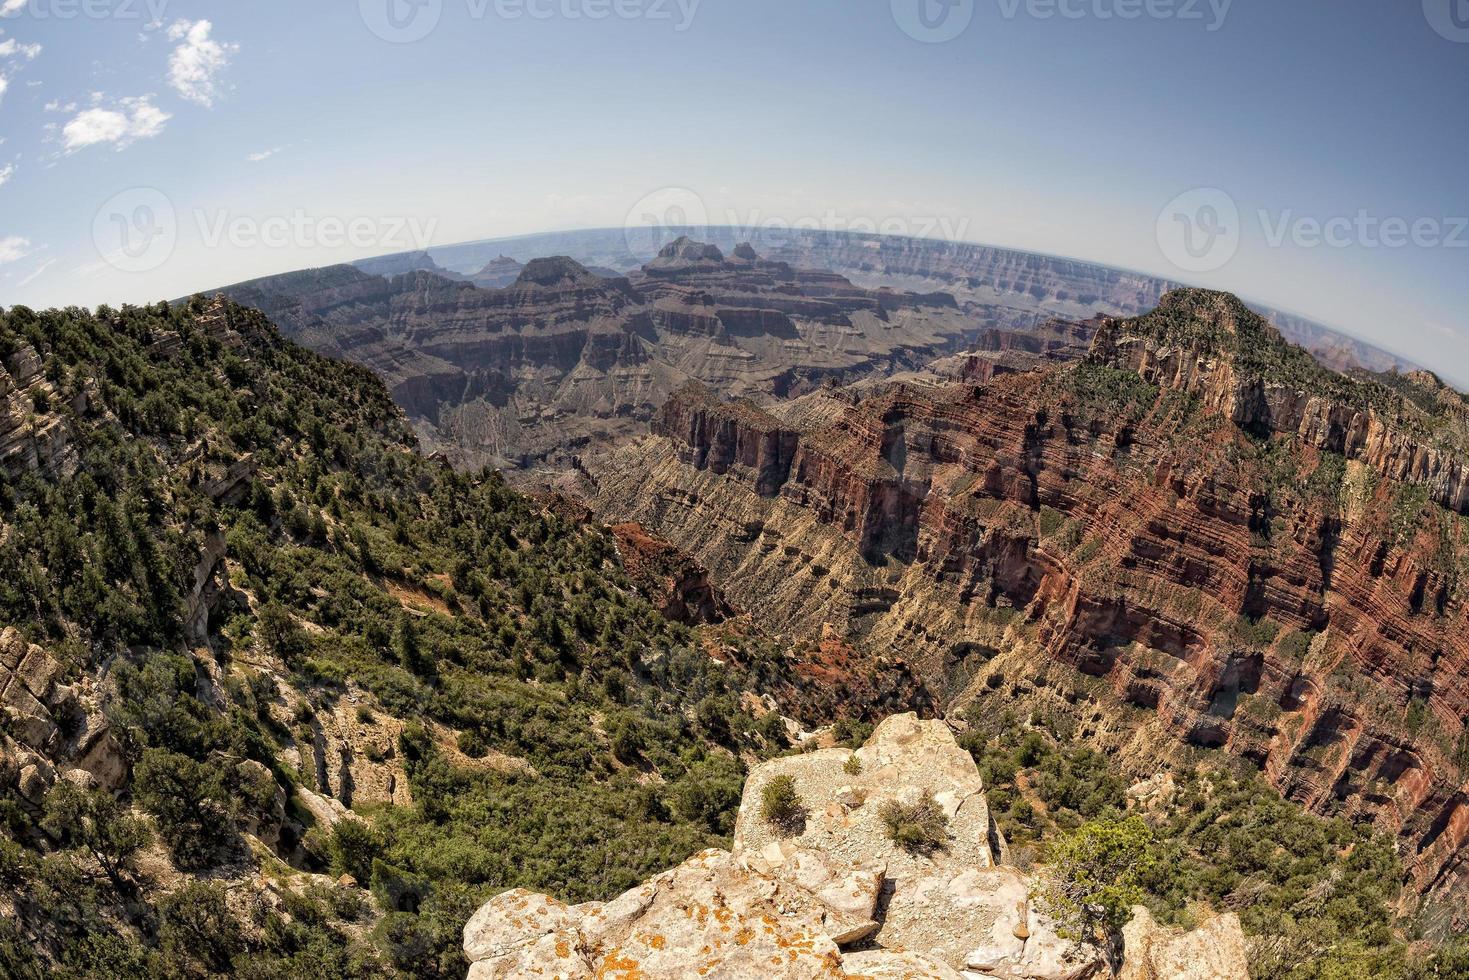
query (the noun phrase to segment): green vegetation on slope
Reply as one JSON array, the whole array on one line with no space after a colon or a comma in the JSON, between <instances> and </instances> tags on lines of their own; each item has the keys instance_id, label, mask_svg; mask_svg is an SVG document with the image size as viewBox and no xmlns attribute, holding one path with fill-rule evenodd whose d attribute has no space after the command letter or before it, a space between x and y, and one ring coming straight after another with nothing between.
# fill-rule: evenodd
<instances>
[{"instance_id":1,"label":"green vegetation on slope","mask_svg":"<svg viewBox=\"0 0 1469 980\"><path fill-rule=\"evenodd\" d=\"M0 358L34 347L50 390L33 398L34 415L66 422L81 465L72 477L35 473L0 485L0 625L14 625L65 663L70 681L93 681L124 755L128 773L117 796L58 783L38 807L6 781L0 805L0 975L20 977L463 977L459 929L484 897L511 886L548 890L569 901L609 897L728 835L748 759L782 750L779 730L744 711L741 690L765 690L778 669L766 651L749 643L723 668L707 656L696 633L665 620L629 586L606 534L552 516L490 475L458 475L418 455L400 415L372 376L288 345L256 313L195 302L178 308L0 313ZM1253 778L1199 772L1181 777L1171 803L1149 818L1149 869L1139 886L1162 920L1185 923L1195 902L1238 910L1258 944L1260 977L1463 977L1465 953L1455 948L1415 961L1389 929L1401 870L1387 843L1347 824L1310 817ZM1125 785L1101 756L986 709L966 737L1016 851L1087 868L1125 810ZM382 715L405 722L390 749L407 780L412 805L366 804L331 830L310 815L305 793L323 790L312 755L323 719L349 706L363 726ZM216 602L208 638L190 637L186 614L199 556L223 538L232 588ZM1153 397L1117 376L1095 389L1122 409ZM839 738L860 742L866 726L842 724ZM239 490L218 490L245 461Z\"/></svg>"},{"instance_id":2,"label":"green vegetation on slope","mask_svg":"<svg viewBox=\"0 0 1469 980\"><path fill-rule=\"evenodd\" d=\"M1055 908L1083 908L1073 928L1087 932L1114 919L1136 893L1161 922L1189 926L1196 905L1237 912L1252 943L1254 980L1408 980L1412 978L1469 976L1469 944L1456 943L1431 955L1414 955L1394 934L1394 908L1404 874L1391 839L1340 820L1319 818L1281 797L1258 776L1205 767L1176 777L1176 787L1162 805L1124 819L1128 806L1126 786L1104 755L1086 747L1067 746L1039 724L1028 725L986 697L973 704L966 715L971 727L960 739L978 762L995 816L1022 863L1032 860L1064 866L1071 886L1052 897ZM1119 851L1140 856L1124 876L1108 863Z\"/></svg>"},{"instance_id":3,"label":"green vegetation on slope","mask_svg":"<svg viewBox=\"0 0 1469 980\"><path fill-rule=\"evenodd\" d=\"M741 676L712 662L689 629L667 622L630 588L607 535L551 516L489 475L458 475L420 456L387 393L366 371L320 358L286 342L255 312L195 301L188 306L0 313L0 356L33 346L53 391L46 408L69 425L81 465L73 477L33 473L0 489L0 623L15 625L98 687L131 769L117 806L54 789L43 814L11 788L0 795L0 888L13 912L0 927L0 973L18 976L464 976L459 929L480 900L508 886L548 889L569 900L609 897L729 834L747 758L781 749L776 732L740 709ZM366 805L367 821L314 826L297 789L320 791L310 759L315 721L365 690L359 720L380 711L407 722L394 749L409 780L412 806ZM198 557L218 534L226 539L232 586L217 605L207 648L188 637L185 610ZM372 895L299 877L276 855L247 847L246 829L304 870L353 875ZM254 869L286 883L278 901L190 876L248 881ZM209 487L244 459L250 474L239 492L213 497ZM88 835L58 829L79 809L88 813ZM154 834L168 861L143 860ZM764 671L761 651L749 649L738 660ZM508 765L466 765L463 758L510 760Z\"/></svg>"},{"instance_id":4,"label":"green vegetation on slope","mask_svg":"<svg viewBox=\"0 0 1469 980\"><path fill-rule=\"evenodd\" d=\"M1178 289L1164 296L1155 310L1123 322L1123 331L1129 335L1149 337L1161 346L1182 347L1205 357L1220 357L1230 361L1241 378L1298 390L1358 408L1374 410L1383 420L1405 428L1434 443L1462 450L1469 444L1469 422L1462 396L1432 381L1397 374L1341 373L1323 366L1307 349L1284 340L1275 328L1231 294L1197 289Z\"/></svg>"}]
</instances>

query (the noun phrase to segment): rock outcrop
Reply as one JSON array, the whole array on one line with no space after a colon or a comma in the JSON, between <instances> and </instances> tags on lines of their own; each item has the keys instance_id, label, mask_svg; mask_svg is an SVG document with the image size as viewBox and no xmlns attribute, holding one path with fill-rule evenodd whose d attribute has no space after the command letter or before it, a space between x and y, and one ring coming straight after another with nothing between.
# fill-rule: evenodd
<instances>
[{"instance_id":1,"label":"rock outcrop","mask_svg":"<svg viewBox=\"0 0 1469 980\"><path fill-rule=\"evenodd\" d=\"M788 980L855 978L922 980L1080 980L1113 976L1102 950L1065 940L1032 903L1029 876L999 864L1006 847L989 814L978 770L944 723L907 714L886 719L862 748L823 750L762 763L747 780L732 851L707 850L611 901L567 907L551 898L516 888L484 904L464 930L471 980L535 976L661 980L696 976ZM882 826L884 803L909 803L931 793L947 817L947 841L928 853L912 853L894 844ZM1192 949L1224 939L1229 950L1243 945L1233 918L1206 936L1173 937L1148 924L1138 943L1136 980L1165 980L1167 968ZM802 827L776 831L761 814L762 793L773 779L790 777L806 811ZM1201 980L1244 980L1244 964L1212 952L1184 976Z\"/></svg>"},{"instance_id":2,"label":"rock outcrop","mask_svg":"<svg viewBox=\"0 0 1469 980\"><path fill-rule=\"evenodd\" d=\"M651 423L653 433L670 437L678 448L679 458L693 467L721 474L736 470L763 496L773 496L788 480L797 442L797 433L782 427L779 421L749 402L727 402L718 398L702 384L686 384L675 392Z\"/></svg>"},{"instance_id":3,"label":"rock outcrop","mask_svg":"<svg viewBox=\"0 0 1469 980\"><path fill-rule=\"evenodd\" d=\"M618 524L611 529L624 565L635 586L668 618L688 625L717 623L729 618L735 611L709 579L707 570L670 543L636 524Z\"/></svg>"},{"instance_id":4,"label":"rock outcrop","mask_svg":"<svg viewBox=\"0 0 1469 980\"><path fill-rule=\"evenodd\" d=\"M981 779L971 755L959 746L942 721L921 721L911 712L884 719L861 749L820 749L773 760L756 767L747 779L734 835L734 852L759 852L771 844L788 843L838 855L880 862L889 880L909 880L929 874L937 867L992 868L1003 862L1004 842L989 810ZM912 805L925 793L932 794L948 821L948 840L936 856L906 851L891 841L879 813L890 800ZM808 810L801 832L791 835L775 828L760 817L761 795L771 780L790 777Z\"/></svg>"},{"instance_id":5,"label":"rock outcrop","mask_svg":"<svg viewBox=\"0 0 1469 980\"><path fill-rule=\"evenodd\" d=\"M38 808L47 791L61 777L111 790L121 784L126 774L127 762L88 686L64 684L65 667L40 646L28 643L13 626L0 631L0 784L14 788L25 806Z\"/></svg>"},{"instance_id":6,"label":"rock outcrop","mask_svg":"<svg viewBox=\"0 0 1469 980\"><path fill-rule=\"evenodd\" d=\"M1123 936L1126 956L1117 980L1214 980L1220 978L1246 976L1248 956L1243 933L1237 916L1232 913L1216 916L1193 931L1171 930L1158 926L1147 909L1140 906L1134 908L1132 920L1124 927Z\"/></svg>"},{"instance_id":7,"label":"rock outcrop","mask_svg":"<svg viewBox=\"0 0 1469 980\"><path fill-rule=\"evenodd\" d=\"M1286 345L1277 331L1230 294L1181 290L1164 297L1157 310L1135 320L1105 320L1097 331L1090 356L1095 362L1125 369L1165 389L1187 393L1246 431L1289 434L1300 445L1361 461L1385 478L1423 484L1435 502L1460 513L1469 512L1469 468L1465 468L1463 435L1469 427L1469 405L1432 379L1433 392L1424 391L1425 376L1408 376L1406 382L1421 389L1407 399L1375 382L1354 379L1322 368L1304 350ZM1439 418L1424 410L1425 395L1432 395Z\"/></svg>"},{"instance_id":8,"label":"rock outcrop","mask_svg":"<svg viewBox=\"0 0 1469 980\"><path fill-rule=\"evenodd\" d=\"M472 962L470 980L487 980L541 975L567 978L614 977L680 978L690 976L805 978L844 978L839 947L831 935L832 910L812 891L780 876L750 870L726 851L705 851L609 903L590 903L568 908L545 896L514 890L498 896L478 911L465 928L465 950Z\"/></svg>"},{"instance_id":9,"label":"rock outcrop","mask_svg":"<svg viewBox=\"0 0 1469 980\"><path fill-rule=\"evenodd\" d=\"M1099 950L1072 946L1031 903L1029 877L1002 865L1007 847L991 816L976 764L942 721L920 721L915 714L903 714L883 720L863 748L818 750L767 762L755 768L747 781L734 837L734 852L779 870L783 854L794 849L810 849L881 875L884 906L867 941L881 949L917 952L953 970L981 976L1065 980L1098 975L1106 968ZM882 817L888 805L915 806L926 794L932 797L946 819L946 842L931 851L912 851L894 843ZM772 780L789 776L807 811L800 831L789 837L761 817L761 796Z\"/></svg>"},{"instance_id":10,"label":"rock outcrop","mask_svg":"<svg viewBox=\"0 0 1469 980\"><path fill-rule=\"evenodd\" d=\"M31 345L23 345L0 360L0 477L11 482L28 473L38 473L45 477L70 476L78 465L71 426L60 410L62 406L53 403L55 388L43 374L41 358ZM87 397L83 394L71 408L79 414L88 410Z\"/></svg>"}]
</instances>

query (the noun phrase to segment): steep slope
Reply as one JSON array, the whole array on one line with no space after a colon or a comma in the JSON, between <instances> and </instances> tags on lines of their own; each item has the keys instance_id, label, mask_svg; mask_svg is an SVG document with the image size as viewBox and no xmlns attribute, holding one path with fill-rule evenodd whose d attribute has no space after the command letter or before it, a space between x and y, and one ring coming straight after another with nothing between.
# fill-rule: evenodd
<instances>
[{"instance_id":1,"label":"steep slope","mask_svg":"<svg viewBox=\"0 0 1469 980\"><path fill-rule=\"evenodd\" d=\"M8 977L309 976L463 976L458 932L477 902L508 885L553 889L567 897L604 897L721 840L731 829L744 761L782 748L786 725L750 687L802 689L759 639L726 624L708 637L663 618L626 577L612 534L557 518L490 475L463 476L419 454L402 414L368 370L319 357L284 340L261 314L219 299L143 309L0 312L0 382L8 427L0 505L0 973Z\"/></svg>"},{"instance_id":2,"label":"steep slope","mask_svg":"<svg viewBox=\"0 0 1469 980\"><path fill-rule=\"evenodd\" d=\"M699 565L642 529L587 527L567 500L543 508L488 474L461 474L419 454L403 415L367 370L322 358L285 341L261 314L220 299L144 309L0 312L6 452L0 506L0 968L5 977L463 977L462 928L479 904L508 888L547 891L563 902L605 901L732 835L745 767L787 749L801 723L837 717L836 727L798 738L803 746L861 743L866 719L939 699L981 677L964 744L1006 793L1035 793L1054 822L1124 805L1115 775L1047 780L1059 752L993 704L1026 705L1028 694L973 670L986 650L961 650L957 668L920 683L900 650L868 660L833 629L810 641L768 643L745 617L693 629L668 621L643 594L692 620L731 614ZM1403 953L1385 925L1384 887L1398 877L1391 854L1341 827L1321 829L1292 809L1271 816L1290 849L1267 860L1213 836L1232 812L1219 786L1180 774L1179 838L1191 846L1174 861L1208 886L1172 881L1154 911L1179 916L1192 895L1293 909L1321 898L1294 894L1316 869L1332 900L1302 928L1337 922L1373 956ZM836 424L863 403L823 390L777 407L774 429ZM531 278L559 284L577 269L551 262ZM932 646L922 637L910 645L920 661ZM1013 797L1000 819L1022 820Z\"/></svg>"},{"instance_id":3,"label":"steep slope","mask_svg":"<svg viewBox=\"0 0 1469 980\"><path fill-rule=\"evenodd\" d=\"M1178 290L1145 316L1102 323L1084 362L1002 374L983 384L894 384L796 425L797 412L726 403L703 389L684 388L658 412L649 438L589 465L578 487L608 517L638 520L692 553L737 604L765 622L811 636L832 628L870 654L901 649L928 688L962 704L989 678L1073 719L1084 736L1110 745L1140 771L1160 754L1182 759L1190 748L1220 748L1259 765L1283 794L1317 811L1371 822L1400 836L1413 885L1464 927L1462 897L1469 888L1469 735L1469 612L1461 588L1469 546L1463 471L1464 401L1427 376L1349 377L1326 370L1230 295Z\"/></svg>"}]
</instances>

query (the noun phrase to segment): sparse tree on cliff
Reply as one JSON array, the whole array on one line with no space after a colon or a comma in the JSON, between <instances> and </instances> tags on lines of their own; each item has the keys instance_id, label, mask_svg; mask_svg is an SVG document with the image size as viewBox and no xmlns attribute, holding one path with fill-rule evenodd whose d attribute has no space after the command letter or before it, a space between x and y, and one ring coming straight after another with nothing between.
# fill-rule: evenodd
<instances>
[{"instance_id":1,"label":"sparse tree on cliff","mask_svg":"<svg viewBox=\"0 0 1469 980\"><path fill-rule=\"evenodd\" d=\"M1049 847L1050 871L1038 894L1041 910L1060 924L1059 934L1071 940L1104 942L1117 933L1129 919L1132 906L1141 903L1145 895L1142 885L1156 860L1153 832L1141 818L1135 815L1124 820L1102 819L1086 822L1072 832L1054 840Z\"/></svg>"}]
</instances>

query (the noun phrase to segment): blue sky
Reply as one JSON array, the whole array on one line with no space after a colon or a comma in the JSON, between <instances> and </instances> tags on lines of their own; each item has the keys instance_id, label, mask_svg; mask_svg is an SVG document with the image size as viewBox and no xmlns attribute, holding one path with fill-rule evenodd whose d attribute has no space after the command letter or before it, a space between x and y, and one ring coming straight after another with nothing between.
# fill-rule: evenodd
<instances>
[{"instance_id":1,"label":"blue sky","mask_svg":"<svg viewBox=\"0 0 1469 980\"><path fill-rule=\"evenodd\" d=\"M155 299L269 273L431 244L557 229L621 225L647 196L674 187L718 223L794 222L921 232L1073 256L1227 289L1328 322L1469 381L1469 0L646 0L0 0L0 304L86 305Z\"/></svg>"}]
</instances>

